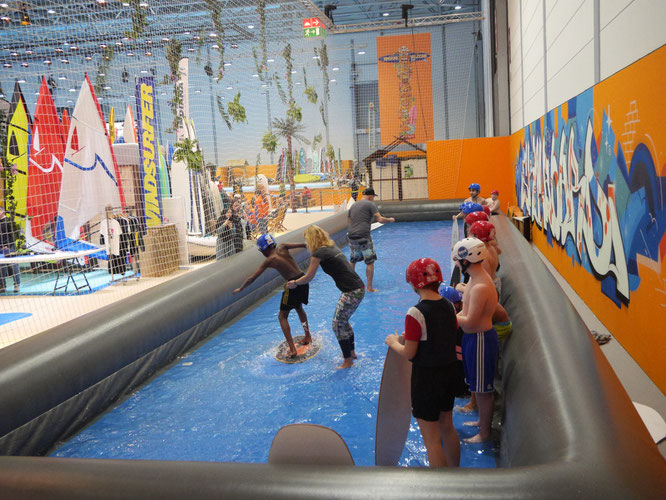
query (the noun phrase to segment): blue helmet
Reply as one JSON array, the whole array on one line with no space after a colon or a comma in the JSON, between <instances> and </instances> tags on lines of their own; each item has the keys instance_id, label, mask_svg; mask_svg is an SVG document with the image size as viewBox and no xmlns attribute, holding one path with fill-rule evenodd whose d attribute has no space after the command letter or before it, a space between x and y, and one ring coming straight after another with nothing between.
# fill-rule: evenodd
<instances>
[{"instance_id":1,"label":"blue helmet","mask_svg":"<svg viewBox=\"0 0 666 500\"><path fill-rule=\"evenodd\" d=\"M453 287L446 285L442 285L439 289L439 293L440 295L454 304L462 301L463 294L457 290Z\"/></svg>"},{"instance_id":2,"label":"blue helmet","mask_svg":"<svg viewBox=\"0 0 666 500\"><path fill-rule=\"evenodd\" d=\"M264 252L266 250L271 246L276 244L275 240L272 235L268 234L263 234L257 238L257 245L260 250L260 251Z\"/></svg>"},{"instance_id":3,"label":"blue helmet","mask_svg":"<svg viewBox=\"0 0 666 500\"><path fill-rule=\"evenodd\" d=\"M474 189L478 191L479 193L481 190L480 185L477 183L471 183L468 188L469 190Z\"/></svg>"},{"instance_id":4,"label":"blue helmet","mask_svg":"<svg viewBox=\"0 0 666 500\"><path fill-rule=\"evenodd\" d=\"M483 206L477 203L469 202L464 202L460 205L460 209L463 214L467 215L473 212L482 211L483 211Z\"/></svg>"}]
</instances>

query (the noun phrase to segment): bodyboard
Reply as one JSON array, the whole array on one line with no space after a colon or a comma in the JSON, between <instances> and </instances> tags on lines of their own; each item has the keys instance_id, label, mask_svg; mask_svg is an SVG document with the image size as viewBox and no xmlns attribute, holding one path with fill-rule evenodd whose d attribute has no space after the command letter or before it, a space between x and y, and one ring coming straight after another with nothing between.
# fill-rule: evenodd
<instances>
[{"instance_id":1,"label":"bodyboard","mask_svg":"<svg viewBox=\"0 0 666 500\"><path fill-rule=\"evenodd\" d=\"M300 363L308 360L315 356L319 351L321 347L321 342L313 335L311 344L305 345L299 343L304 339L304 335L293 337L297 350L299 356L293 357L289 357L289 347L286 340L278 345L275 355L275 360L288 364Z\"/></svg>"},{"instance_id":2,"label":"bodyboard","mask_svg":"<svg viewBox=\"0 0 666 500\"><path fill-rule=\"evenodd\" d=\"M342 437L336 432L330 428L318 425L301 423L287 425L281 428L276 434L269 450L268 463L273 464L321 465L354 465L354 461L348 448Z\"/></svg>"},{"instance_id":3,"label":"bodyboard","mask_svg":"<svg viewBox=\"0 0 666 500\"><path fill-rule=\"evenodd\" d=\"M411 374L411 363L389 347L383 369L378 401L375 447L375 464L381 466L396 466L402 454L408 434L411 421L411 396L410 392Z\"/></svg>"}]
</instances>

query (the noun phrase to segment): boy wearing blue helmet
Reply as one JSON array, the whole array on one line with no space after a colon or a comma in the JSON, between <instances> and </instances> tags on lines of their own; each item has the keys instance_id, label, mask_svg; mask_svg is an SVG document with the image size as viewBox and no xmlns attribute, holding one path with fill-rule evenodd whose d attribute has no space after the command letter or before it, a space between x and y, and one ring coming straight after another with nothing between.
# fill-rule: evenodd
<instances>
[{"instance_id":1,"label":"boy wearing blue helmet","mask_svg":"<svg viewBox=\"0 0 666 500\"><path fill-rule=\"evenodd\" d=\"M485 199L479 196L480 190L480 185L477 183L470 183L469 188L470 197L466 198L461 206L461 212L453 217L458 219L472 212L463 213L463 206L466 203L472 203L480 205L482 210L485 203Z\"/></svg>"},{"instance_id":2,"label":"boy wearing blue helmet","mask_svg":"<svg viewBox=\"0 0 666 500\"><path fill-rule=\"evenodd\" d=\"M278 245L271 234L262 234L257 240L257 246L266 259L252 275L238 288L233 291L234 294L241 292L244 288L254 281L268 268L276 269L287 281L298 279L304 275L289 252L289 250L299 248L306 248L305 243L282 243ZM291 310L295 308L304 330L305 336L302 342L305 346L312 342L307 317L302 305L308 303L309 293L309 284L304 284L292 289L284 287L278 318L285 338L290 348L290 354L293 358L298 355L291 333L288 317Z\"/></svg>"}]
</instances>

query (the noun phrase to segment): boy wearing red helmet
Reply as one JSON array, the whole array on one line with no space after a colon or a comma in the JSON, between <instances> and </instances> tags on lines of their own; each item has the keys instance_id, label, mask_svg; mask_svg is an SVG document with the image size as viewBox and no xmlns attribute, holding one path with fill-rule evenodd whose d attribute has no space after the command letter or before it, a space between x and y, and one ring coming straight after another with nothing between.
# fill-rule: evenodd
<instances>
[{"instance_id":1,"label":"boy wearing red helmet","mask_svg":"<svg viewBox=\"0 0 666 500\"><path fill-rule=\"evenodd\" d=\"M485 200L485 205L489 208L492 215L498 215L501 210L501 204L498 198L499 194L499 190L492 190L490 198Z\"/></svg>"},{"instance_id":2,"label":"boy wearing red helmet","mask_svg":"<svg viewBox=\"0 0 666 500\"><path fill-rule=\"evenodd\" d=\"M452 257L461 271L469 273L470 279L463 293L463 307L456 317L464 332L462 348L466 379L470 386L470 391L474 394L479 410L479 420L475 422L467 422L463 425L478 426L480 432L465 441L469 443L478 443L490 440L492 417L494 404L493 391L498 352L498 343L497 334L493 327L492 319L498 304L497 293L490 277L481 264L489 255L484 243L476 238L466 238L456 243L452 252Z\"/></svg>"},{"instance_id":3,"label":"boy wearing red helmet","mask_svg":"<svg viewBox=\"0 0 666 500\"><path fill-rule=\"evenodd\" d=\"M404 344L396 333L388 336L385 341L389 347L412 362L411 389L412 414L417 420L427 451L430 467L459 466L460 456L460 444L458 435L453 425L452 412L455 398L456 362L456 336L457 326L455 309L451 303L440 296L438 290L443 277L438 263L431 258L422 258L411 263L407 268L406 280L420 297L419 303L408 310L405 321Z\"/></svg>"},{"instance_id":4,"label":"boy wearing red helmet","mask_svg":"<svg viewBox=\"0 0 666 500\"><path fill-rule=\"evenodd\" d=\"M470 227L470 235L482 241L485 245L488 252L488 256L482 263L483 268L488 273L492 280L499 296L501 292L501 281L497 274L499 267L499 248L496 243L494 226L491 222L481 220L473 223Z\"/></svg>"}]
</instances>

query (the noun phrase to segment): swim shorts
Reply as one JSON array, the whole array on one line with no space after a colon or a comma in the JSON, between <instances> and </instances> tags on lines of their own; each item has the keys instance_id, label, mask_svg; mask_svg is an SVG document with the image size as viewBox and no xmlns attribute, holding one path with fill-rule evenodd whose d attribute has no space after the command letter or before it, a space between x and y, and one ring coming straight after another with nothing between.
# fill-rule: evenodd
<instances>
[{"instance_id":1,"label":"swim shorts","mask_svg":"<svg viewBox=\"0 0 666 500\"><path fill-rule=\"evenodd\" d=\"M512 322L510 321L497 323L493 324L493 328L496 330L498 339L501 342L505 340L507 336L511 333L512 329Z\"/></svg>"},{"instance_id":2,"label":"swim shorts","mask_svg":"<svg viewBox=\"0 0 666 500\"><path fill-rule=\"evenodd\" d=\"M439 420L440 412L452 411L455 399L454 386L456 372L455 363L442 367L431 367L412 365L411 388L412 413L415 418L433 422Z\"/></svg>"},{"instance_id":3,"label":"swim shorts","mask_svg":"<svg viewBox=\"0 0 666 500\"><path fill-rule=\"evenodd\" d=\"M371 238L364 239L350 239L350 261L353 263L364 261L366 264L370 264L377 260L377 258Z\"/></svg>"},{"instance_id":4,"label":"swim shorts","mask_svg":"<svg viewBox=\"0 0 666 500\"><path fill-rule=\"evenodd\" d=\"M462 342L463 361L465 370L465 378L472 392L486 393L494 390L494 381L499 349L497 334L493 327L486 332L470 333L465 333Z\"/></svg>"},{"instance_id":5,"label":"swim shorts","mask_svg":"<svg viewBox=\"0 0 666 500\"><path fill-rule=\"evenodd\" d=\"M280 311L288 311L297 308L303 304L307 304L309 297L309 284L298 285L295 289L289 289L285 284L280 305ZM301 274L291 279L293 281L305 275L301 273Z\"/></svg>"}]
</instances>

